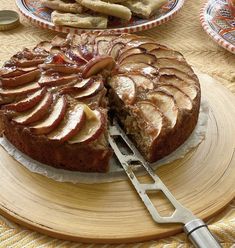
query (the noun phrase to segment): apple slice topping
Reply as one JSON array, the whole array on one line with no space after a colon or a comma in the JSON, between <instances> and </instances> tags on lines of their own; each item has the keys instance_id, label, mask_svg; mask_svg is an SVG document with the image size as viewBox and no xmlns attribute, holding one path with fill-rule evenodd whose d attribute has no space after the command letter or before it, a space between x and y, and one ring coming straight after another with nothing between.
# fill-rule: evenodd
<instances>
[{"instance_id":1,"label":"apple slice topping","mask_svg":"<svg viewBox=\"0 0 235 248\"><path fill-rule=\"evenodd\" d=\"M24 95L37 91L39 88L40 90L40 85L36 82L35 82L22 86L11 89L0 89L0 95L5 97L9 97L20 96Z\"/></svg>"},{"instance_id":2,"label":"apple slice topping","mask_svg":"<svg viewBox=\"0 0 235 248\"><path fill-rule=\"evenodd\" d=\"M160 45L159 45L154 42L147 42L149 43L144 43L138 46L139 48L143 48L144 49L148 52L155 49L159 48Z\"/></svg>"},{"instance_id":3,"label":"apple slice topping","mask_svg":"<svg viewBox=\"0 0 235 248\"><path fill-rule=\"evenodd\" d=\"M143 49L134 47L130 47L132 48L125 49L120 52L122 53L119 53L118 59L119 63L121 63L123 59L130 55L135 54L139 54L143 53Z\"/></svg>"},{"instance_id":4,"label":"apple slice topping","mask_svg":"<svg viewBox=\"0 0 235 248\"><path fill-rule=\"evenodd\" d=\"M82 34L81 35L81 40L80 44L90 46L90 44L94 44L95 38L96 38L96 34L92 33L84 33Z\"/></svg>"},{"instance_id":5,"label":"apple slice topping","mask_svg":"<svg viewBox=\"0 0 235 248\"><path fill-rule=\"evenodd\" d=\"M57 73L53 73L49 75L46 75L45 73L41 75L41 77L38 82L42 86L58 86L67 84L73 82L71 81L76 81L78 80L78 76L75 74L67 76L62 76L61 74Z\"/></svg>"},{"instance_id":6,"label":"apple slice topping","mask_svg":"<svg viewBox=\"0 0 235 248\"><path fill-rule=\"evenodd\" d=\"M80 49L78 48L80 47L74 47L76 48L72 48L67 51L66 51L65 55L70 59L75 62L76 62L77 65L85 65L83 64L87 63L87 61L83 56L81 53Z\"/></svg>"},{"instance_id":7,"label":"apple slice topping","mask_svg":"<svg viewBox=\"0 0 235 248\"><path fill-rule=\"evenodd\" d=\"M183 72L190 75L194 75L193 71L189 65L186 62L177 60L178 59L164 58L159 58L156 63L153 64L159 68L173 68Z\"/></svg>"},{"instance_id":8,"label":"apple slice topping","mask_svg":"<svg viewBox=\"0 0 235 248\"><path fill-rule=\"evenodd\" d=\"M28 60L24 59L17 61L16 62L16 66L19 67L31 67L36 66L43 63L45 59L43 58L44 59L40 58L34 58L36 59Z\"/></svg>"},{"instance_id":9,"label":"apple slice topping","mask_svg":"<svg viewBox=\"0 0 235 248\"><path fill-rule=\"evenodd\" d=\"M59 125L59 126L46 136L51 140L56 140L54 141L64 142L68 140L78 133L81 128L82 128L86 121L86 116L84 110L84 105L79 103L78 103L72 108L68 110L66 115L62 122Z\"/></svg>"},{"instance_id":10,"label":"apple slice topping","mask_svg":"<svg viewBox=\"0 0 235 248\"><path fill-rule=\"evenodd\" d=\"M103 55L107 54L108 50L110 47L111 41L116 38L116 35L103 34L101 35L98 34L95 38L94 41L94 51L96 55ZM98 52L100 51L101 53Z\"/></svg>"},{"instance_id":11,"label":"apple slice topping","mask_svg":"<svg viewBox=\"0 0 235 248\"><path fill-rule=\"evenodd\" d=\"M128 72L138 72L142 74L148 75L155 76L158 74L158 69L151 65L149 65L145 63L127 63L120 65L120 66L118 70L122 73Z\"/></svg>"},{"instance_id":12,"label":"apple slice topping","mask_svg":"<svg viewBox=\"0 0 235 248\"><path fill-rule=\"evenodd\" d=\"M47 64L48 60L52 60L54 59L53 63L54 61L56 64L58 60L59 63L63 63L65 62L63 58L64 55L63 53L63 56L61 56L62 54L60 47L56 47L52 46L50 50L50 56L47 58L45 62L46 62ZM55 56L57 57L54 57Z\"/></svg>"},{"instance_id":13,"label":"apple slice topping","mask_svg":"<svg viewBox=\"0 0 235 248\"><path fill-rule=\"evenodd\" d=\"M63 87L60 91L61 94L72 93L82 92L81 91L81 89L84 89L88 87L93 83L94 79L92 78L87 78L89 79L84 79L81 81L74 84L75 85L67 86Z\"/></svg>"},{"instance_id":14,"label":"apple slice topping","mask_svg":"<svg viewBox=\"0 0 235 248\"><path fill-rule=\"evenodd\" d=\"M53 131L60 123L64 117L66 112L67 102L65 97L63 96L57 100L49 116L45 119L39 122L35 125L30 127L30 131L31 131L36 134L47 134Z\"/></svg>"},{"instance_id":15,"label":"apple slice topping","mask_svg":"<svg viewBox=\"0 0 235 248\"><path fill-rule=\"evenodd\" d=\"M110 42L106 40L99 40L96 44L96 54L102 56L107 54L108 52Z\"/></svg>"},{"instance_id":16,"label":"apple slice topping","mask_svg":"<svg viewBox=\"0 0 235 248\"><path fill-rule=\"evenodd\" d=\"M176 51L170 49L164 48L165 49L161 48L156 48L158 49L151 50L151 54L155 55L156 58L167 58L176 59L181 61L185 61L183 55L180 53Z\"/></svg>"},{"instance_id":17,"label":"apple slice topping","mask_svg":"<svg viewBox=\"0 0 235 248\"><path fill-rule=\"evenodd\" d=\"M138 73L134 73L132 74L128 74L128 78L129 76L134 82L137 88L146 89L150 89L150 90L154 88L154 85L152 80L145 75Z\"/></svg>"},{"instance_id":18,"label":"apple slice topping","mask_svg":"<svg viewBox=\"0 0 235 248\"><path fill-rule=\"evenodd\" d=\"M66 55L66 54L59 49L57 48L52 48L51 51L52 54L50 56L49 55L45 61L46 64L76 64L76 62L71 59L67 56Z\"/></svg>"},{"instance_id":19,"label":"apple slice topping","mask_svg":"<svg viewBox=\"0 0 235 248\"><path fill-rule=\"evenodd\" d=\"M117 38L118 35L116 34L112 34L106 33L108 34L101 33L103 34L97 34L96 38L95 36L95 41L94 41L96 45L99 41L103 40L101 41L106 41L110 42L114 40L116 38Z\"/></svg>"},{"instance_id":20,"label":"apple slice topping","mask_svg":"<svg viewBox=\"0 0 235 248\"><path fill-rule=\"evenodd\" d=\"M95 80L87 81L91 83L90 84L89 87L87 87L83 90L74 95L75 100L76 99L80 99L89 97L93 96L99 92L103 87L103 82L99 79Z\"/></svg>"},{"instance_id":21,"label":"apple slice topping","mask_svg":"<svg viewBox=\"0 0 235 248\"><path fill-rule=\"evenodd\" d=\"M135 100L136 96L136 89L134 81L129 77L124 75L114 75L109 82L109 84L115 91L121 100L127 104L133 104Z\"/></svg>"},{"instance_id":22,"label":"apple slice topping","mask_svg":"<svg viewBox=\"0 0 235 248\"><path fill-rule=\"evenodd\" d=\"M19 124L30 124L37 121L41 120L48 112L51 105L53 101L53 97L51 93L47 93L41 101L32 109L26 112L20 114L12 120Z\"/></svg>"},{"instance_id":23,"label":"apple slice topping","mask_svg":"<svg viewBox=\"0 0 235 248\"><path fill-rule=\"evenodd\" d=\"M69 44L74 47L75 46L77 46L82 43L82 39L81 35L71 34L73 33L68 33L68 34L66 38L66 43Z\"/></svg>"},{"instance_id":24,"label":"apple slice topping","mask_svg":"<svg viewBox=\"0 0 235 248\"><path fill-rule=\"evenodd\" d=\"M43 88L30 95L22 100L18 102L6 105L2 108L9 110L11 110L19 112L23 112L32 108L43 98L46 93L46 88Z\"/></svg>"},{"instance_id":25,"label":"apple slice topping","mask_svg":"<svg viewBox=\"0 0 235 248\"><path fill-rule=\"evenodd\" d=\"M81 54L83 59L86 61L88 61L92 59L93 57L93 45L87 44L83 44L85 45L80 45L78 46L80 53Z\"/></svg>"},{"instance_id":26,"label":"apple slice topping","mask_svg":"<svg viewBox=\"0 0 235 248\"><path fill-rule=\"evenodd\" d=\"M113 45L111 47L108 53L108 54L116 60L121 50L121 49L125 47L125 44L124 44L120 42L119 42L117 43L116 43Z\"/></svg>"},{"instance_id":27,"label":"apple slice topping","mask_svg":"<svg viewBox=\"0 0 235 248\"><path fill-rule=\"evenodd\" d=\"M140 46L141 44L150 43L154 43L155 41L155 40L149 37L137 37L133 39L128 43L128 45L133 46Z\"/></svg>"},{"instance_id":28,"label":"apple slice topping","mask_svg":"<svg viewBox=\"0 0 235 248\"><path fill-rule=\"evenodd\" d=\"M119 43L127 44L128 42L128 45L130 41L137 38L137 36L133 34L125 34L127 33L120 35L114 39L112 41L113 46L114 44Z\"/></svg>"},{"instance_id":29,"label":"apple slice topping","mask_svg":"<svg viewBox=\"0 0 235 248\"><path fill-rule=\"evenodd\" d=\"M162 90L173 96L177 105L180 110L191 110L192 108L192 103L189 97L179 89L177 87L170 85L164 85L157 88L160 90Z\"/></svg>"},{"instance_id":30,"label":"apple slice topping","mask_svg":"<svg viewBox=\"0 0 235 248\"><path fill-rule=\"evenodd\" d=\"M147 131L151 137L156 138L160 133L162 129L165 124L165 120L164 117L157 107L152 103L148 101L141 101L137 104L140 110L141 114L144 119L148 124Z\"/></svg>"},{"instance_id":31,"label":"apple slice topping","mask_svg":"<svg viewBox=\"0 0 235 248\"><path fill-rule=\"evenodd\" d=\"M198 92L198 88L193 84L189 84L186 82L174 76L167 76L165 75L160 77L160 81L165 84L172 85L178 88L188 96L189 96L191 100L194 100L196 97Z\"/></svg>"},{"instance_id":32,"label":"apple slice topping","mask_svg":"<svg viewBox=\"0 0 235 248\"><path fill-rule=\"evenodd\" d=\"M41 42L37 45L35 49L41 49L46 51L49 52L52 46L51 42L49 41L43 41Z\"/></svg>"},{"instance_id":33,"label":"apple slice topping","mask_svg":"<svg viewBox=\"0 0 235 248\"><path fill-rule=\"evenodd\" d=\"M90 108L95 109L99 107L105 107L106 109L107 105L107 102L105 98L104 97L107 91L106 88L104 88L102 89L94 95L89 97L81 98L77 99L78 101L83 103L89 106Z\"/></svg>"},{"instance_id":34,"label":"apple slice topping","mask_svg":"<svg viewBox=\"0 0 235 248\"><path fill-rule=\"evenodd\" d=\"M91 117L88 116L88 117L82 129L74 136L68 141L70 143L68 144L85 143L83 142L88 143L97 139L101 134L103 130L104 120L104 118L101 112L97 110L90 110L88 111L93 113L89 115L93 116Z\"/></svg>"},{"instance_id":35,"label":"apple slice topping","mask_svg":"<svg viewBox=\"0 0 235 248\"><path fill-rule=\"evenodd\" d=\"M140 53L142 54L131 54L125 57L120 63L122 65L128 63L140 63L153 64L156 60L155 56L150 54L144 53Z\"/></svg>"},{"instance_id":36,"label":"apple slice topping","mask_svg":"<svg viewBox=\"0 0 235 248\"><path fill-rule=\"evenodd\" d=\"M111 70L115 65L115 63L114 59L110 56L97 56L90 60L85 66L82 74L83 78L88 78L92 76L93 75L95 75L101 71L105 69Z\"/></svg>"},{"instance_id":37,"label":"apple slice topping","mask_svg":"<svg viewBox=\"0 0 235 248\"><path fill-rule=\"evenodd\" d=\"M197 75L189 75L183 72L178 70L179 69L171 68L162 68L159 70L159 74L162 75L172 75L177 77L181 79L189 84L193 84L198 86L196 87L199 87L199 81L197 77L195 76Z\"/></svg>"},{"instance_id":38,"label":"apple slice topping","mask_svg":"<svg viewBox=\"0 0 235 248\"><path fill-rule=\"evenodd\" d=\"M81 91L80 90L85 88L89 86L93 81L95 79L91 78L87 78L85 79L81 79L81 81L79 81L74 84L68 86L64 86L60 91L62 93L76 92L77 90Z\"/></svg>"},{"instance_id":39,"label":"apple slice topping","mask_svg":"<svg viewBox=\"0 0 235 248\"><path fill-rule=\"evenodd\" d=\"M15 87L26 84L35 80L40 76L40 71L38 70L33 70L35 71L31 71L22 75L10 78L2 78L0 82L3 87L10 88Z\"/></svg>"},{"instance_id":40,"label":"apple slice topping","mask_svg":"<svg viewBox=\"0 0 235 248\"><path fill-rule=\"evenodd\" d=\"M49 70L54 72L58 72L66 74L72 74L81 72L81 71L80 67L79 67L75 65L65 64L67 65L59 64L52 64L46 63L48 64L43 64L39 66L41 68L45 70Z\"/></svg>"},{"instance_id":41,"label":"apple slice topping","mask_svg":"<svg viewBox=\"0 0 235 248\"><path fill-rule=\"evenodd\" d=\"M39 47L35 47L33 48L33 52L35 56L36 57L41 58L45 58L49 55L49 51L47 51L44 49Z\"/></svg>"},{"instance_id":42,"label":"apple slice topping","mask_svg":"<svg viewBox=\"0 0 235 248\"><path fill-rule=\"evenodd\" d=\"M7 77L11 77L13 74L13 76L18 76L18 72L19 73L16 67L14 66L12 67L6 67L0 68L0 77L2 78ZM15 74L16 72L16 75Z\"/></svg>"},{"instance_id":43,"label":"apple slice topping","mask_svg":"<svg viewBox=\"0 0 235 248\"><path fill-rule=\"evenodd\" d=\"M66 41L67 40L63 37L58 35L56 35L51 41L52 46L55 46L60 47L64 45L65 45Z\"/></svg>"},{"instance_id":44,"label":"apple slice topping","mask_svg":"<svg viewBox=\"0 0 235 248\"><path fill-rule=\"evenodd\" d=\"M8 67L6 68L1 68L0 71L0 77L5 78L9 78L19 76L31 71L33 71L37 69L37 67L20 68L12 67Z\"/></svg>"},{"instance_id":45,"label":"apple slice topping","mask_svg":"<svg viewBox=\"0 0 235 248\"><path fill-rule=\"evenodd\" d=\"M158 107L163 115L165 115L168 121L171 128L172 128L176 125L178 114L178 108L174 99L173 96L168 94L162 90L158 90L156 91L150 92L147 94L147 98Z\"/></svg>"}]
</instances>

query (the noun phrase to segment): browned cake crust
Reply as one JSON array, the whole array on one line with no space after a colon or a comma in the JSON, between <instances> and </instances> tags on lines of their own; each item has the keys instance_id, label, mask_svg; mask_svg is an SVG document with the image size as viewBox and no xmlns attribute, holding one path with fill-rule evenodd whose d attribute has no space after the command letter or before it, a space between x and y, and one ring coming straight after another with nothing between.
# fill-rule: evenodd
<instances>
[{"instance_id":1,"label":"browned cake crust","mask_svg":"<svg viewBox=\"0 0 235 248\"><path fill-rule=\"evenodd\" d=\"M44 136L33 135L25 128L10 121L9 119L5 117L4 122L5 131L4 133L8 140L17 148L22 152L34 159L42 163L58 168L76 171L87 172L107 172L107 165L109 164L109 160L112 154L112 150L105 148L94 148L95 144L83 145L70 145L65 143L55 142L49 140Z\"/></svg>"},{"instance_id":2,"label":"browned cake crust","mask_svg":"<svg viewBox=\"0 0 235 248\"><path fill-rule=\"evenodd\" d=\"M140 151L149 162L153 162L162 158L176 149L189 137L197 123L200 105L200 87L198 79L191 68L180 53L158 44L150 38L127 34L120 35L102 34L85 34L78 36L68 35L67 39L56 37L50 42L43 42L31 51L27 49L15 55L0 71L0 79L1 125L7 139L21 151L36 160L57 168L87 172L108 172L109 163L112 153L107 140L108 122L107 109L111 108Z\"/></svg>"}]
</instances>

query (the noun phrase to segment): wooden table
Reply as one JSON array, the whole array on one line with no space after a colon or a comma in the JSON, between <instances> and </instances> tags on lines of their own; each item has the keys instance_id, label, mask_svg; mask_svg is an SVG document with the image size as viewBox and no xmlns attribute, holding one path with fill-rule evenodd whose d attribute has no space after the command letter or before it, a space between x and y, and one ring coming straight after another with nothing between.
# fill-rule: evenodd
<instances>
[{"instance_id":1,"label":"wooden table","mask_svg":"<svg viewBox=\"0 0 235 248\"><path fill-rule=\"evenodd\" d=\"M199 17L199 12L204 2L203 0L194 1L192 0L187 0L181 12L171 21L159 27L141 33L141 35L146 35L154 38L160 43L162 43L183 53L190 64L201 71L208 74L224 85L235 94L235 56L222 48L212 41L203 30L200 24ZM2 217L0 217L0 247L87 247L92 248L97 247L107 247L105 248L117 247L113 245L88 245L75 243L54 239L29 230L10 222ZM40 29L34 27L21 17L21 25L14 30L3 32L0 33L0 65L11 56L24 47L31 47L40 41L52 38L57 33ZM210 221L210 229L218 236L224 247L231 247L235 242L235 199L223 212ZM191 247L186 239L184 234L180 234L169 238L155 241L151 241L139 244L120 245L119 247L139 247L143 248L148 247L171 247ZM0 0L0 9L17 9L13 0Z\"/></svg>"}]
</instances>

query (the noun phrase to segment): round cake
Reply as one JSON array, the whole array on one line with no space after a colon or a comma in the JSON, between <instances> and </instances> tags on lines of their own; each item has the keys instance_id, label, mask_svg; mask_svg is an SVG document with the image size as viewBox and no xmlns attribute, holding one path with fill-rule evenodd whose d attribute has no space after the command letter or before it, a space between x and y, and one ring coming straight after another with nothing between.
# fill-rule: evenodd
<instances>
[{"instance_id":1,"label":"round cake","mask_svg":"<svg viewBox=\"0 0 235 248\"><path fill-rule=\"evenodd\" d=\"M15 147L32 158L43 163L59 168L88 172L107 172L112 152L107 139L109 116L115 115L126 132L130 137L147 161L154 162L169 154L181 145L189 136L195 127L198 117L200 105L200 85L197 77L182 55L178 52L158 44L151 38L129 34L116 35L104 33L96 34L89 33L80 35L69 35L65 38L57 36L52 40L42 42L32 49L25 49L12 57L0 70L0 82L1 126L4 135Z\"/></svg>"}]
</instances>

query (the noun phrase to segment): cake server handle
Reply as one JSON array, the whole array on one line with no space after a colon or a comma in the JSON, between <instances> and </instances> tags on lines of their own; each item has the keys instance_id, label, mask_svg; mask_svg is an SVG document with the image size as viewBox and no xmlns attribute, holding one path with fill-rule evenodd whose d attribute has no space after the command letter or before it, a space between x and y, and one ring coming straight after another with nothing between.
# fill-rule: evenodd
<instances>
[{"instance_id":1,"label":"cake server handle","mask_svg":"<svg viewBox=\"0 0 235 248\"><path fill-rule=\"evenodd\" d=\"M189 222L184 225L184 230L188 237L195 247L200 248L220 248L222 247L217 240L210 231L207 226L203 221L199 219L196 219Z\"/></svg>"}]
</instances>

